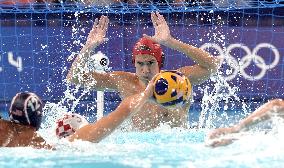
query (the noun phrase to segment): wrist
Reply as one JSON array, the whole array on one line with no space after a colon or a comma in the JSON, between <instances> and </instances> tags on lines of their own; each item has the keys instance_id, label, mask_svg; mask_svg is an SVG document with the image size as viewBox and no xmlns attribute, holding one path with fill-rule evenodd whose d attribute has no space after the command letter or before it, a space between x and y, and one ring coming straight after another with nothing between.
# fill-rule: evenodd
<instances>
[{"instance_id":1,"label":"wrist","mask_svg":"<svg viewBox=\"0 0 284 168\"><path fill-rule=\"evenodd\" d=\"M85 53L90 53L99 45L97 44L92 44L86 43L83 47L81 51Z\"/></svg>"},{"instance_id":2,"label":"wrist","mask_svg":"<svg viewBox=\"0 0 284 168\"><path fill-rule=\"evenodd\" d=\"M161 43L163 45L169 47L172 45L175 40L172 36L169 36L168 38Z\"/></svg>"},{"instance_id":3,"label":"wrist","mask_svg":"<svg viewBox=\"0 0 284 168\"><path fill-rule=\"evenodd\" d=\"M238 125L231 127L232 129L232 133L237 133L243 128L239 125Z\"/></svg>"},{"instance_id":4,"label":"wrist","mask_svg":"<svg viewBox=\"0 0 284 168\"><path fill-rule=\"evenodd\" d=\"M92 51L92 48L90 47L91 46L86 44L82 49L81 52L82 54L89 53Z\"/></svg>"}]
</instances>

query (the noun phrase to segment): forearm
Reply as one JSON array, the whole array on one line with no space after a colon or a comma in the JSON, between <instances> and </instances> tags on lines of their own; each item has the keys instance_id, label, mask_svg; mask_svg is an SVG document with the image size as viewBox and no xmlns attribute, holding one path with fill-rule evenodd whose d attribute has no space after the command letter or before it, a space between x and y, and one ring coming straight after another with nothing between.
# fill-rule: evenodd
<instances>
[{"instance_id":1,"label":"forearm","mask_svg":"<svg viewBox=\"0 0 284 168\"><path fill-rule=\"evenodd\" d=\"M283 115L284 113L284 104L283 100L279 99L275 99L266 103L260 107L250 115L246 118L240 121L239 124L237 124L235 128L239 131L243 129L249 129L249 127L255 125L260 122L270 119L273 115Z\"/></svg>"},{"instance_id":2,"label":"forearm","mask_svg":"<svg viewBox=\"0 0 284 168\"><path fill-rule=\"evenodd\" d=\"M83 84L81 83L85 80L83 79L84 69L85 65L90 55L90 53L97 47L91 47L91 46L87 44L81 49L80 53L77 56L72 64L70 69L67 75L67 81L72 83L79 84Z\"/></svg>"},{"instance_id":3,"label":"forearm","mask_svg":"<svg viewBox=\"0 0 284 168\"><path fill-rule=\"evenodd\" d=\"M84 72L83 71L83 70L87 60L87 58L89 55L91 51L86 45L85 45L80 52L76 57L72 64L70 69L67 75L67 82L75 83L76 84L80 83L80 76L81 78Z\"/></svg>"},{"instance_id":4,"label":"forearm","mask_svg":"<svg viewBox=\"0 0 284 168\"><path fill-rule=\"evenodd\" d=\"M79 139L92 142L98 142L100 141L111 133L118 127L129 117L143 106L146 101L146 97L142 94L138 94L127 98L123 100L116 110L112 112L106 116L97 121L96 123L90 124L82 128L75 133L70 139L72 141L75 139Z\"/></svg>"},{"instance_id":5,"label":"forearm","mask_svg":"<svg viewBox=\"0 0 284 168\"><path fill-rule=\"evenodd\" d=\"M218 59L214 57L213 57L207 52L201 49L188 44L182 42L171 37L170 39L166 41L163 45L164 45L170 48L178 51L183 53L194 61L200 66L207 69L208 70L212 71L212 72L217 70L218 64Z\"/></svg>"}]
</instances>

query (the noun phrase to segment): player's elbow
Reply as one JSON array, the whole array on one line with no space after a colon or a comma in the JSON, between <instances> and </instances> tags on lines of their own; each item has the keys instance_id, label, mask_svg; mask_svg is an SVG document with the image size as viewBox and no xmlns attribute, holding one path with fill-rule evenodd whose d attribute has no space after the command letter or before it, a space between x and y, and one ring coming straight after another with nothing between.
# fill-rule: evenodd
<instances>
[{"instance_id":1,"label":"player's elbow","mask_svg":"<svg viewBox=\"0 0 284 168\"><path fill-rule=\"evenodd\" d=\"M214 58L213 60L212 58L212 62L211 62L209 70L211 74L216 74L217 73L219 68L220 68L221 64L221 62L219 58L215 57Z\"/></svg>"},{"instance_id":2,"label":"player's elbow","mask_svg":"<svg viewBox=\"0 0 284 168\"><path fill-rule=\"evenodd\" d=\"M274 99L272 100L267 103L267 107L266 107L268 110L269 108L272 113L276 113L280 115L284 115L284 100L280 99Z\"/></svg>"},{"instance_id":3,"label":"player's elbow","mask_svg":"<svg viewBox=\"0 0 284 168\"><path fill-rule=\"evenodd\" d=\"M67 74L66 81L68 84L78 84L79 83L77 78L74 77L73 73L70 72Z\"/></svg>"},{"instance_id":4,"label":"player's elbow","mask_svg":"<svg viewBox=\"0 0 284 168\"><path fill-rule=\"evenodd\" d=\"M66 77L67 84L68 83L72 83L73 81L73 80L72 76L70 72L69 71Z\"/></svg>"},{"instance_id":5,"label":"player's elbow","mask_svg":"<svg viewBox=\"0 0 284 168\"><path fill-rule=\"evenodd\" d=\"M273 107L279 109L279 111L283 112L284 114L284 103L283 99L273 99L275 100L271 100L270 103L272 106Z\"/></svg>"}]
</instances>

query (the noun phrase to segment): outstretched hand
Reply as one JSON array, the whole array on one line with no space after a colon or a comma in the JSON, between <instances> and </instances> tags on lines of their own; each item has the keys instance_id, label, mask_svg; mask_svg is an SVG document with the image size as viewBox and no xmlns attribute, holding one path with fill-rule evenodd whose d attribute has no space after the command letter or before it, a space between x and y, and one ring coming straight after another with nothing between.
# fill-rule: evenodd
<instances>
[{"instance_id":1,"label":"outstretched hand","mask_svg":"<svg viewBox=\"0 0 284 168\"><path fill-rule=\"evenodd\" d=\"M164 17L158 12L152 12L151 14L151 18L153 25L155 29L155 35L153 36L149 36L145 34L143 34L143 36L156 42L160 44L165 44L171 37L169 27Z\"/></svg>"},{"instance_id":2,"label":"outstretched hand","mask_svg":"<svg viewBox=\"0 0 284 168\"><path fill-rule=\"evenodd\" d=\"M148 84L146 88L143 92L130 96L124 99L126 100L126 101L123 102L131 102L129 107L132 109L136 109L134 110L139 111L146 102L150 100L150 102L153 96L154 86L154 81L155 77L153 77L151 81ZM130 99L128 100L125 99Z\"/></svg>"},{"instance_id":3,"label":"outstretched hand","mask_svg":"<svg viewBox=\"0 0 284 168\"><path fill-rule=\"evenodd\" d=\"M237 133L237 132L234 127L230 127L228 128L219 128L212 131L208 136L208 140L207 145L213 147L222 146L230 144L235 140L237 139L236 137L232 136L224 136L230 134Z\"/></svg>"},{"instance_id":4,"label":"outstretched hand","mask_svg":"<svg viewBox=\"0 0 284 168\"><path fill-rule=\"evenodd\" d=\"M98 18L95 19L95 22L92 29L89 34L87 38L86 46L92 49L98 46L104 42L107 41L107 38L105 38L106 34L108 28L109 20L107 16L102 15L98 21Z\"/></svg>"},{"instance_id":5,"label":"outstretched hand","mask_svg":"<svg viewBox=\"0 0 284 168\"><path fill-rule=\"evenodd\" d=\"M234 140L237 140L233 138L219 138L217 139L209 140L205 143L207 143L207 146L214 147L225 146L230 144L233 143Z\"/></svg>"}]
</instances>

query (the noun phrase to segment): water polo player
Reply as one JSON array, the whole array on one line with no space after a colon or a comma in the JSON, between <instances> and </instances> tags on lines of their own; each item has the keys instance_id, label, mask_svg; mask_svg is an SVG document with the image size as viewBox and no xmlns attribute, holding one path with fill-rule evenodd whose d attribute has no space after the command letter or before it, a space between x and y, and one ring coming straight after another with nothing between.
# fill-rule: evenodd
<instances>
[{"instance_id":1,"label":"water polo player","mask_svg":"<svg viewBox=\"0 0 284 168\"><path fill-rule=\"evenodd\" d=\"M68 138L68 140L72 141L76 139L93 142L98 142L111 133L119 126L128 118L133 115L142 108L145 104L153 95L153 79L148 86L144 91L144 92L129 96L123 100L115 110L94 123L88 123L84 117L77 114L69 114L65 115L56 122L56 129L55 131L58 138Z\"/></svg>"},{"instance_id":2,"label":"water polo player","mask_svg":"<svg viewBox=\"0 0 284 168\"><path fill-rule=\"evenodd\" d=\"M239 139L242 136L236 137L238 136L229 136L227 135L232 135L238 133L248 131L254 128L255 128L256 125L260 123L264 123L271 119L279 117L284 118L284 100L282 99L273 99L262 105L249 115L238 123L229 127L219 128L215 129L211 132L208 135L207 140L207 145L214 147L223 146L233 143L234 141ZM272 127L277 127L278 124L272 124ZM277 120L279 121L283 121L278 118ZM265 131L269 131L266 128Z\"/></svg>"},{"instance_id":3,"label":"water polo player","mask_svg":"<svg viewBox=\"0 0 284 168\"><path fill-rule=\"evenodd\" d=\"M20 93L17 93L12 100L9 111L10 121L0 119L0 146L5 147L10 147L29 146L37 148L51 148L51 146L46 143L44 139L40 136L36 132L40 127L42 120L42 113L43 103L39 97L35 94L30 92L24 92Z\"/></svg>"},{"instance_id":4,"label":"water polo player","mask_svg":"<svg viewBox=\"0 0 284 168\"><path fill-rule=\"evenodd\" d=\"M42 114L43 104L40 98L33 93L25 92L23 93L18 93L12 100L9 113L11 121L0 119L0 146L5 147L20 147L29 146L37 148L52 148L42 137L38 135L36 131L39 129L42 121ZM122 123L126 119L130 116L134 115L135 112L139 111L144 104L153 96L153 83L145 89L143 93L136 94L129 97L122 101L118 107L112 112L94 123L88 123L82 116L75 114L71 115L71 119L65 122L66 119L63 119L57 123L57 134L59 138L68 137L68 140L72 141L76 139L93 142L98 142L108 135ZM75 120L82 120L79 123Z\"/></svg>"},{"instance_id":5,"label":"water polo player","mask_svg":"<svg viewBox=\"0 0 284 168\"><path fill-rule=\"evenodd\" d=\"M162 51L161 45L171 48L185 54L189 58L193 60L196 64L189 66L181 67L177 70L189 78L190 81L193 86L201 83L208 79L211 75L217 71L219 61L204 51L191 45L182 42L172 37L168 26L163 16L157 12L155 13L151 13L152 22L155 29L155 36L149 36L145 35L133 46L132 59L133 63L136 69L135 73L120 71L116 71L103 74L97 73L98 72L86 73L82 72L81 70L85 65L91 52L97 47L106 41L106 34L108 27L109 20L107 16L102 16L94 25L88 36L86 43L73 63L67 76L67 81L80 85L88 85L94 89L99 90L111 90L119 92L122 99L141 92L145 89L149 82L156 74L160 72L164 64L164 55ZM182 106L170 109L153 102L149 102L145 104L144 108L135 115L132 118L133 127L140 130L149 130L157 127L162 123L166 123L173 127L186 126L188 121L187 117L190 104L189 101Z\"/></svg>"}]
</instances>

